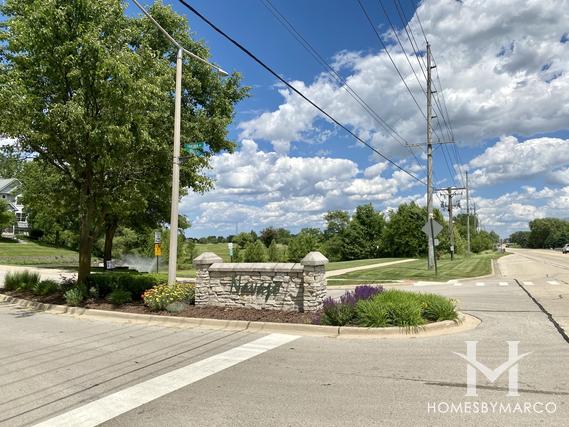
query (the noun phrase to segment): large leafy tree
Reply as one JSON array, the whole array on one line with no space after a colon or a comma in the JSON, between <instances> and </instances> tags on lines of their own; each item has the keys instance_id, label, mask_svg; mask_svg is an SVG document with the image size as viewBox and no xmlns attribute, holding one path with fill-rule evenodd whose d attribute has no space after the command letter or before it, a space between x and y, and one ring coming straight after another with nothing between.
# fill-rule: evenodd
<instances>
[{"instance_id":1,"label":"large leafy tree","mask_svg":"<svg viewBox=\"0 0 569 427\"><path fill-rule=\"evenodd\" d=\"M7 19L0 37L3 41L0 76L0 103L5 106L0 122L0 132L16 138L23 150L37 154L36 161L58 178L62 188L54 188L50 196L73 208L61 214L76 215L79 226L79 281L83 281L90 270L92 243L103 231L111 241L119 222L151 224L167 219L170 189L175 49L145 18L127 18L124 13L124 3L119 0L78 0L30 1L6 0L0 11ZM182 104L182 143L204 140L209 148L203 157L187 157L181 168L181 186L204 192L213 185L201 172L209 165L210 156L221 150L233 150L233 143L227 140L227 126L232 118L234 104L247 94L240 86L238 74L224 80L203 64L185 59ZM185 47L204 57L208 56L207 48L201 43L191 40L186 20L158 2L150 11Z\"/></svg>"}]
</instances>

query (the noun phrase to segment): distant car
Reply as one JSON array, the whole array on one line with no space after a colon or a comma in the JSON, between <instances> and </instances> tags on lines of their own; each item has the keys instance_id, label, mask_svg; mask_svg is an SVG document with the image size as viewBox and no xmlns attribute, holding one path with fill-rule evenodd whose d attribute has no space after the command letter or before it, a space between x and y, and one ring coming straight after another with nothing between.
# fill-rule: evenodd
<instances>
[{"instance_id":1,"label":"distant car","mask_svg":"<svg viewBox=\"0 0 569 427\"><path fill-rule=\"evenodd\" d=\"M565 254L569 253L569 244L566 244L562 249L563 254Z\"/></svg>"}]
</instances>

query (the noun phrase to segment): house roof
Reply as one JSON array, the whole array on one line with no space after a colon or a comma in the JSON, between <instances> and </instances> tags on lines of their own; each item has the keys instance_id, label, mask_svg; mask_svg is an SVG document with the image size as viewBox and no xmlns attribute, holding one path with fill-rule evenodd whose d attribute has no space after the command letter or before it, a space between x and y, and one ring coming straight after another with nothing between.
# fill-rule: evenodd
<instances>
[{"instance_id":1,"label":"house roof","mask_svg":"<svg viewBox=\"0 0 569 427\"><path fill-rule=\"evenodd\" d=\"M7 178L9 179L0 178L0 193L12 193L15 189L21 185L21 183L18 179L14 178Z\"/></svg>"}]
</instances>

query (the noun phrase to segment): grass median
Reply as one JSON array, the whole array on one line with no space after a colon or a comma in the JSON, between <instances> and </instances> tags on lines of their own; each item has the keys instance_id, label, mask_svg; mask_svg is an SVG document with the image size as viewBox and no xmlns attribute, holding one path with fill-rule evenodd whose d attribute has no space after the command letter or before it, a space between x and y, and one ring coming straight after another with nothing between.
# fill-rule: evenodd
<instances>
[{"instance_id":1,"label":"grass median","mask_svg":"<svg viewBox=\"0 0 569 427\"><path fill-rule=\"evenodd\" d=\"M493 259L496 259L504 255L496 252L488 252L480 254L474 254L469 257L463 256L456 256L451 262L450 257L446 256L438 260L438 274L435 275L434 270L427 270L427 259L420 259L416 261L348 273L328 279L328 285L347 285L367 283L381 283L400 280L445 281L456 279L482 276L491 274L492 270L491 264Z\"/></svg>"}]
</instances>

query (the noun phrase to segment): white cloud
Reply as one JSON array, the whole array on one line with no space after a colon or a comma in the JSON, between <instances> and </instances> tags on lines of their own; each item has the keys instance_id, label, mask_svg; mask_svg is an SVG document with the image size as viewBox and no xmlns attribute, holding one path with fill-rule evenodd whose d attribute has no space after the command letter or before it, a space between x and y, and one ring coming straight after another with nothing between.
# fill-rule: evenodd
<instances>
[{"instance_id":1,"label":"white cloud","mask_svg":"<svg viewBox=\"0 0 569 427\"><path fill-rule=\"evenodd\" d=\"M506 181L530 177L538 175L546 175L554 182L567 182L567 168L562 168L569 163L569 140L554 138L535 138L521 142L513 136L503 137L494 145L488 148L480 155L472 159L467 165L471 170L472 184L476 186L493 185L502 183Z\"/></svg>"},{"instance_id":2,"label":"white cloud","mask_svg":"<svg viewBox=\"0 0 569 427\"><path fill-rule=\"evenodd\" d=\"M397 170L391 173L387 163L378 163L362 171L352 160L324 157L293 157L273 152L260 151L254 140L243 140L240 151L233 154L226 153L212 159L212 176L216 181L216 189L203 195L191 194L183 199L181 210L191 218L193 224L192 233L200 233L213 229L226 233L234 232L236 223L241 230L262 228L271 225L287 227L295 229L310 226L322 226L324 212L334 209L352 210L359 204L372 202L382 209L387 201L392 201L397 193L416 186L417 182L407 175Z\"/></svg>"},{"instance_id":3,"label":"white cloud","mask_svg":"<svg viewBox=\"0 0 569 427\"><path fill-rule=\"evenodd\" d=\"M514 0L431 0L422 2L418 10L435 55L441 79L445 87L444 93L458 140L469 142L515 133L527 135L566 128L569 121L569 45L560 41L567 29L566 23L569 19L569 0L546 1L532 0L522 2ZM383 51L370 54L343 50L334 57L334 65L347 73L346 81L371 107L403 136L411 142L424 140L424 120ZM312 83L294 82L296 86L343 123L351 126L383 152L392 156L409 156L408 151L389 137L383 128L366 114L362 110L343 88L331 83L329 78L321 74ZM292 141L303 141L308 133L314 132L319 115L315 109L299 97L283 89L284 102L274 111L266 112L252 120L241 123L242 137L262 138L272 141L277 151L284 152ZM425 103L424 96L400 47L395 44L390 47L392 56L421 105ZM421 41L417 16L408 25ZM412 52L404 30L399 36L408 52ZM424 86L423 76L419 71L420 82Z\"/></svg>"}]
</instances>

